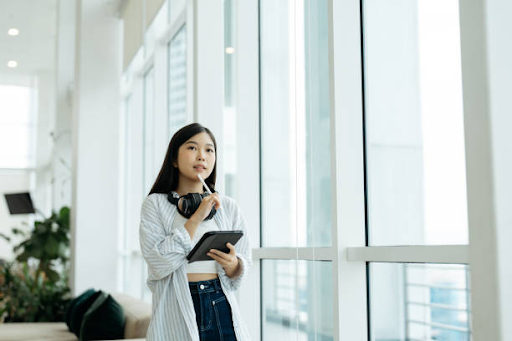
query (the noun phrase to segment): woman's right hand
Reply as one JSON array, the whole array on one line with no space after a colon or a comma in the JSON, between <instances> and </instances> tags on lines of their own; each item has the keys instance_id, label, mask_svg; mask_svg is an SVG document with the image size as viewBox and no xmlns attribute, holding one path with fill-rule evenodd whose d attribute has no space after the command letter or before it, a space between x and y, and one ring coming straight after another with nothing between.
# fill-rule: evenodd
<instances>
[{"instance_id":1,"label":"woman's right hand","mask_svg":"<svg viewBox=\"0 0 512 341\"><path fill-rule=\"evenodd\" d=\"M200 205L191 217L191 219L193 219L200 223L201 222L209 215L213 207L214 207L218 210L219 209L221 205L221 201L219 196L216 192L202 199Z\"/></svg>"}]
</instances>

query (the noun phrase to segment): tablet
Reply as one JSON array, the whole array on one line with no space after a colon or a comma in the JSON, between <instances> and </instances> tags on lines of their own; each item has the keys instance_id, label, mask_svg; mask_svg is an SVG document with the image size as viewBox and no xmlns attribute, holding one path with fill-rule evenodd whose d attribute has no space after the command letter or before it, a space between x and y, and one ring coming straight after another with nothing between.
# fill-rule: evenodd
<instances>
[{"instance_id":1,"label":"tablet","mask_svg":"<svg viewBox=\"0 0 512 341\"><path fill-rule=\"evenodd\" d=\"M190 263L195 261L212 260L212 258L206 255L210 249L216 249L223 252L228 253L230 252L229 248L225 244L229 242L234 246L243 235L243 231L239 230L234 230L232 231L210 231L205 233L195 246L186 257Z\"/></svg>"}]
</instances>

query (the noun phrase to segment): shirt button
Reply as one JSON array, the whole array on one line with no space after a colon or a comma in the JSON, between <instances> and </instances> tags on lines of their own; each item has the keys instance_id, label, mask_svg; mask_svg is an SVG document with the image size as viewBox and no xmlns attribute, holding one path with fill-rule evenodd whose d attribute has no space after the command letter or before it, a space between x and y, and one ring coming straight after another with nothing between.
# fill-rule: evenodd
<instances>
[{"instance_id":1,"label":"shirt button","mask_svg":"<svg viewBox=\"0 0 512 341\"><path fill-rule=\"evenodd\" d=\"M213 300L212 305L215 305L215 301L214 302Z\"/></svg>"},{"instance_id":2,"label":"shirt button","mask_svg":"<svg viewBox=\"0 0 512 341\"><path fill-rule=\"evenodd\" d=\"M200 287L201 291L202 290L204 289L204 285L201 284Z\"/></svg>"}]
</instances>

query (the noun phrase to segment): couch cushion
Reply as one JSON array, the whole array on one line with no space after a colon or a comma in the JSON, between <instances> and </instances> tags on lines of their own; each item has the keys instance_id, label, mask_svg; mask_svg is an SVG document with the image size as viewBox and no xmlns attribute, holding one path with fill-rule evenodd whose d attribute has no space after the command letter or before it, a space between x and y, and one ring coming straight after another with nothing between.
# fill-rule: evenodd
<instances>
[{"instance_id":1,"label":"couch cushion","mask_svg":"<svg viewBox=\"0 0 512 341\"><path fill-rule=\"evenodd\" d=\"M85 314L82 321L80 332L80 340L96 340L100 339L105 340L109 340L122 339L124 336L124 328L125 318L122 307L109 295L107 293L101 292L101 293Z\"/></svg>"},{"instance_id":2,"label":"couch cushion","mask_svg":"<svg viewBox=\"0 0 512 341\"><path fill-rule=\"evenodd\" d=\"M64 316L64 321L65 321L67 325L69 330L71 331L71 314L76 304L76 302L90 296L96 292L97 291L91 288L87 290L80 295L70 301L67 306Z\"/></svg>"},{"instance_id":3,"label":"couch cushion","mask_svg":"<svg viewBox=\"0 0 512 341\"><path fill-rule=\"evenodd\" d=\"M6 323L0 324L0 340L5 341L23 341L27 340L50 341L77 341L78 339L73 333L69 332L65 322L47 322L29 323L21 322L19 323Z\"/></svg>"},{"instance_id":4,"label":"couch cushion","mask_svg":"<svg viewBox=\"0 0 512 341\"><path fill-rule=\"evenodd\" d=\"M73 309L71 312L71 317L70 324L71 330L78 338L80 335L80 330L83 318L83 317L87 311L97 298L102 294L101 289L91 295L82 297L81 299L77 300Z\"/></svg>"},{"instance_id":5,"label":"couch cushion","mask_svg":"<svg viewBox=\"0 0 512 341\"><path fill-rule=\"evenodd\" d=\"M152 311L151 304L141 300L132 297L123 293L116 292L111 294L114 299L123 307L126 319L124 335L125 339L143 338L146 337L146 333L149 326Z\"/></svg>"}]
</instances>

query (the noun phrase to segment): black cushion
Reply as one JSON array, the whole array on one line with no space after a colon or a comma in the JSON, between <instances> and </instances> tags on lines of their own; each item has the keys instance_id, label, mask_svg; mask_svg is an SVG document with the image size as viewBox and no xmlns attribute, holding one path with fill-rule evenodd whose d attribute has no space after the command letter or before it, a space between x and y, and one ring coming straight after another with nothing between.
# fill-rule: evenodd
<instances>
[{"instance_id":1,"label":"black cushion","mask_svg":"<svg viewBox=\"0 0 512 341\"><path fill-rule=\"evenodd\" d=\"M125 317L123 308L119 304L111 295L101 292L97 297L93 304L89 308L83 318L80 330L80 341L85 340L108 340L123 339L124 335Z\"/></svg>"},{"instance_id":2,"label":"black cushion","mask_svg":"<svg viewBox=\"0 0 512 341\"><path fill-rule=\"evenodd\" d=\"M96 292L97 291L91 288L84 292L80 295L68 302L64 316L64 319L68 327L69 331L73 331L71 329L71 318L72 312L74 309L76 305L77 301L81 301L86 298L90 296Z\"/></svg>"},{"instance_id":3,"label":"black cushion","mask_svg":"<svg viewBox=\"0 0 512 341\"><path fill-rule=\"evenodd\" d=\"M103 292L100 290L95 292L90 295L83 297L76 302L74 308L71 312L70 325L71 332L73 332L78 338L79 335L83 317L90 307L101 294Z\"/></svg>"}]
</instances>

